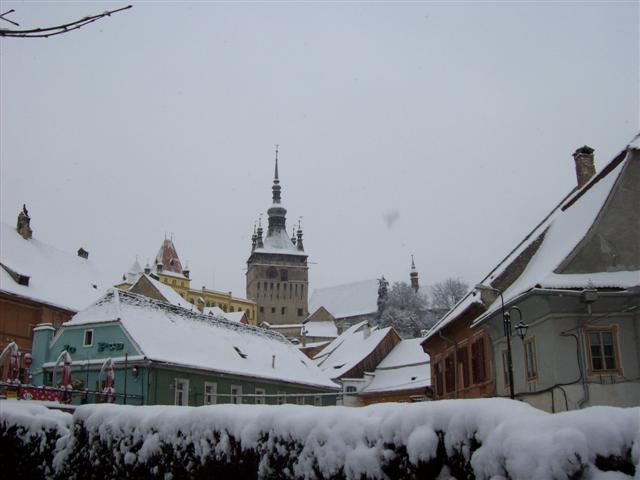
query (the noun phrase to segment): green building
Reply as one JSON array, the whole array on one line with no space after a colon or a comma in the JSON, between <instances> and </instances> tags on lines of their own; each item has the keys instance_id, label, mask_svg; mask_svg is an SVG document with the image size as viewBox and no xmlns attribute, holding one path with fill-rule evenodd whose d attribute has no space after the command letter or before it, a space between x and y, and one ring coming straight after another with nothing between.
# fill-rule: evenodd
<instances>
[{"instance_id":1,"label":"green building","mask_svg":"<svg viewBox=\"0 0 640 480\"><path fill-rule=\"evenodd\" d=\"M339 387L307 357L278 333L185 309L135 294L113 289L89 307L78 313L56 331L51 324L39 324L34 330L32 375L34 385L60 385L61 366L56 364L61 352L66 351L71 355L71 382L75 390L103 391L106 379L105 363L110 358L113 365L116 403L124 403L124 393L128 404L201 405L220 403L266 404L293 403L313 405L334 405ZM90 394L84 397L75 393L73 402L94 401Z\"/></svg>"}]
</instances>

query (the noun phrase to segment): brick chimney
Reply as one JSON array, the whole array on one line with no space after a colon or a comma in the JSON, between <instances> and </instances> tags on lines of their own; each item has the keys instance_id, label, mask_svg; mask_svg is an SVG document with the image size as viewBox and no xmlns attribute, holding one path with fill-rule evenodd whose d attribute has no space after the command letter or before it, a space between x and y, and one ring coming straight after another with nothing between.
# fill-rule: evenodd
<instances>
[{"instance_id":1,"label":"brick chimney","mask_svg":"<svg viewBox=\"0 0 640 480\"><path fill-rule=\"evenodd\" d=\"M580 188L586 184L595 174L594 151L595 150L586 145L585 146L578 148L573 155L575 162L577 180L578 188Z\"/></svg>"},{"instance_id":2,"label":"brick chimney","mask_svg":"<svg viewBox=\"0 0 640 480\"><path fill-rule=\"evenodd\" d=\"M89 252L85 250L85 249L81 247L77 252L77 255L82 258L84 259L88 259L89 255Z\"/></svg>"},{"instance_id":3,"label":"brick chimney","mask_svg":"<svg viewBox=\"0 0 640 480\"><path fill-rule=\"evenodd\" d=\"M32 230L30 227L30 218L27 211L26 207L23 203L23 209L19 214L17 220L17 225L16 229L19 234L26 240L31 239L32 237Z\"/></svg>"}]
</instances>

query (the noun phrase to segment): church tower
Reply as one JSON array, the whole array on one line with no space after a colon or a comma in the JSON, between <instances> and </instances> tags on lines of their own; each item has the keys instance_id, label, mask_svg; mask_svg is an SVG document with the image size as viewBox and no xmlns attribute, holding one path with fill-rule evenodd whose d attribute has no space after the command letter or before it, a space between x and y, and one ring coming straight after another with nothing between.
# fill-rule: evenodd
<instances>
[{"instance_id":1,"label":"church tower","mask_svg":"<svg viewBox=\"0 0 640 480\"><path fill-rule=\"evenodd\" d=\"M247 298L256 302L258 309L257 315L258 323L265 322L272 324L300 324L308 314L308 273L307 256L304 250L300 224L293 240L289 237L286 228L286 210L281 201L281 189L278 171L278 150L276 146L275 169L272 190L272 204L268 211L268 227L264 240L261 220L252 237L252 251L247 262L246 285Z\"/></svg>"},{"instance_id":2,"label":"church tower","mask_svg":"<svg viewBox=\"0 0 640 480\"><path fill-rule=\"evenodd\" d=\"M411 257L411 263L410 280L412 289L417 293L419 289L419 283L418 272L416 269L414 259L412 254Z\"/></svg>"}]
</instances>

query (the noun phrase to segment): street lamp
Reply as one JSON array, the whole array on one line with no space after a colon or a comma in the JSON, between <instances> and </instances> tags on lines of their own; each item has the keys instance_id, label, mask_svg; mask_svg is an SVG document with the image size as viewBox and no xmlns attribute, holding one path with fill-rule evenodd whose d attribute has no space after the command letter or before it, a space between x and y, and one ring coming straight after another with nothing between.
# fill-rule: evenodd
<instances>
[{"instance_id":1,"label":"street lamp","mask_svg":"<svg viewBox=\"0 0 640 480\"><path fill-rule=\"evenodd\" d=\"M505 312L504 305L503 292L496 288L481 284L475 285L475 289L482 291L491 291L499 294L501 301L501 309L503 320L503 328L507 343L507 362L509 386L510 398L515 399L514 388L511 342L511 311L517 311L519 315L520 321L516 327L517 334L524 340L528 326L522 322L522 313L518 307L512 307L509 312Z\"/></svg>"}]
</instances>

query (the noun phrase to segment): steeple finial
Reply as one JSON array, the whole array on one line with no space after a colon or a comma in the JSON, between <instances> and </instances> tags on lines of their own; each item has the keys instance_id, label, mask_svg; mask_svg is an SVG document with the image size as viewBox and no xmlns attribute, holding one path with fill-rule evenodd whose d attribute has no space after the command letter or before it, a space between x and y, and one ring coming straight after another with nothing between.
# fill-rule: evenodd
<instances>
[{"instance_id":1,"label":"steeple finial","mask_svg":"<svg viewBox=\"0 0 640 480\"><path fill-rule=\"evenodd\" d=\"M276 144L275 149L275 166L274 183L279 182L278 167L278 152L279 146L280 145Z\"/></svg>"},{"instance_id":2,"label":"steeple finial","mask_svg":"<svg viewBox=\"0 0 640 480\"><path fill-rule=\"evenodd\" d=\"M412 253L411 256L411 269L412 271L416 270L414 259L414 255Z\"/></svg>"}]
</instances>

